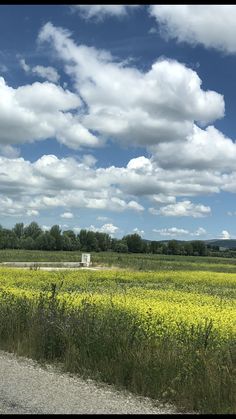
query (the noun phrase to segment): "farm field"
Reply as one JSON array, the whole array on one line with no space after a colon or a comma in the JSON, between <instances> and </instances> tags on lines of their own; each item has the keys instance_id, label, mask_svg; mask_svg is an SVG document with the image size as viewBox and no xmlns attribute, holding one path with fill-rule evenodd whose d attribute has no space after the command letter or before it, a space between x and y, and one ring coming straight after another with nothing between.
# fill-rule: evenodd
<instances>
[{"instance_id":1,"label":"farm field","mask_svg":"<svg viewBox=\"0 0 236 419\"><path fill-rule=\"evenodd\" d=\"M117 267L128 269L145 271L154 270L197 270L225 272L236 272L236 259L232 258L216 257L207 257L171 255L147 254L121 254L113 252L91 252L91 259L93 266L102 265L100 266ZM28 250L21 250L11 250L0 250L0 263L5 262L75 262L81 262L81 252L77 251L50 251Z\"/></svg>"},{"instance_id":2,"label":"farm field","mask_svg":"<svg viewBox=\"0 0 236 419\"><path fill-rule=\"evenodd\" d=\"M182 411L194 411L202 413L236 413L236 303L236 273L230 273L229 267L233 268L234 264L205 262L209 270L198 270L190 259L193 267L188 271L184 258L162 257L155 263L166 262L172 263L172 269L142 271L129 269L98 271L81 270L67 271L46 271L19 269L0 267L0 345L2 349L19 353L41 361L59 362L65 370L98 379L155 399L173 403ZM225 267L225 272L213 271L218 266ZM178 264L179 269L173 269L173 265Z\"/></svg>"}]
</instances>

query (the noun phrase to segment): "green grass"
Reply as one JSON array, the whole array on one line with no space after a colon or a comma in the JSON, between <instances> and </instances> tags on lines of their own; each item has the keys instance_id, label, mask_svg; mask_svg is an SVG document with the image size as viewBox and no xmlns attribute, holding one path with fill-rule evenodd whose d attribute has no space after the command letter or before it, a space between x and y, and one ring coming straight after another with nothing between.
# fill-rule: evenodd
<instances>
[{"instance_id":1,"label":"green grass","mask_svg":"<svg viewBox=\"0 0 236 419\"><path fill-rule=\"evenodd\" d=\"M124 268L139 270L191 270L206 270L218 272L236 272L236 259L232 258L205 257L187 256L158 255L146 254L121 254L110 252L91 252L91 260L94 265L113 266ZM55 251L56 252L48 251L12 250L0 250L0 262L8 262L12 261L19 262L81 262L81 252Z\"/></svg>"}]
</instances>

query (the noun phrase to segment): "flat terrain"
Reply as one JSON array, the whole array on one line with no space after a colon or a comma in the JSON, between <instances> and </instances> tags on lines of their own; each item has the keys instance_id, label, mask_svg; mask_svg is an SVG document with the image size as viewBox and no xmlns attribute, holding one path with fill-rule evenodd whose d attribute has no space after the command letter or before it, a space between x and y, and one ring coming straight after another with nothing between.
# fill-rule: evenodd
<instances>
[{"instance_id":1,"label":"flat terrain","mask_svg":"<svg viewBox=\"0 0 236 419\"><path fill-rule=\"evenodd\" d=\"M200 256L165 255L159 254L130 254L110 252L91 252L91 260L93 269L98 266L113 268L118 268L146 271L156 271L160 270L175 271L177 270L198 271L229 272L236 273L236 258ZM36 265L43 263L44 266L52 264L56 267L60 267L63 262L69 267L78 266L81 261L81 252L75 251L50 251L28 250L4 250L0 249L0 264L21 262L28 263L32 263Z\"/></svg>"},{"instance_id":2,"label":"flat terrain","mask_svg":"<svg viewBox=\"0 0 236 419\"><path fill-rule=\"evenodd\" d=\"M36 360L46 365L51 362L54 367L40 368L38 363L34 369L30 361L5 355L0 358L0 373L3 378L0 384L0 413L144 413L142 409L156 409L163 414L164 403L172 403L178 412L219 413L236 413L235 374L236 288L236 260L232 258L202 257L138 254L92 253L92 268L77 267L82 257L78 252L0 251L0 349ZM137 398L137 394L155 399L155 405L146 405L147 399ZM114 388L125 389L133 393L117 392ZM88 377L103 385L90 380L86 381L80 377ZM61 370L55 370L55 364L61 366ZM72 376L64 373L66 371L77 375Z\"/></svg>"},{"instance_id":3,"label":"flat terrain","mask_svg":"<svg viewBox=\"0 0 236 419\"><path fill-rule=\"evenodd\" d=\"M37 363L25 358L16 356L6 352L0 351L0 414L161 414L176 413L174 409L170 407L156 407L150 399L133 395L128 392L115 390L112 386L98 384L91 380L84 380L81 378L61 372L53 366L42 367Z\"/></svg>"}]
</instances>

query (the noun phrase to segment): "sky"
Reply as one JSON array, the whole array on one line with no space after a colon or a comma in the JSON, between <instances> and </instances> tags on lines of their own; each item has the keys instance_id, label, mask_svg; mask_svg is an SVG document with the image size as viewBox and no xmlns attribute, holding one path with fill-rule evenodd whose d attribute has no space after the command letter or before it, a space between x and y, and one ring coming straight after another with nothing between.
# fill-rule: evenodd
<instances>
[{"instance_id":1,"label":"sky","mask_svg":"<svg viewBox=\"0 0 236 419\"><path fill-rule=\"evenodd\" d=\"M236 114L236 5L145 5L0 5L0 225L9 228L22 221L26 226L34 220L45 230L58 223L62 230L72 229L77 233L83 228L107 233L117 238L136 233L149 240L202 240L236 238L235 218L236 170Z\"/></svg>"}]
</instances>

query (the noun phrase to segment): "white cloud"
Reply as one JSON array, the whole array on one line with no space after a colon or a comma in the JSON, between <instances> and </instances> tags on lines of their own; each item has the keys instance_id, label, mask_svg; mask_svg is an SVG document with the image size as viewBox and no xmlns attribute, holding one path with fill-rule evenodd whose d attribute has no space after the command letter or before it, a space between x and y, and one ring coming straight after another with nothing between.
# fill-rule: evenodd
<instances>
[{"instance_id":1,"label":"white cloud","mask_svg":"<svg viewBox=\"0 0 236 419\"><path fill-rule=\"evenodd\" d=\"M138 5L74 5L73 8L79 12L81 16L85 18L86 19L96 18L96 20L102 20L106 17L112 16L119 17L127 15L128 10L131 10L131 8L136 8L141 6Z\"/></svg>"},{"instance_id":2,"label":"white cloud","mask_svg":"<svg viewBox=\"0 0 236 419\"><path fill-rule=\"evenodd\" d=\"M232 170L235 168L236 150L236 144L230 139L225 136L213 126L208 126L205 131L195 125L192 132L185 141L178 141L170 143L163 143L158 145L153 148L153 151L159 163L162 167L169 168L192 168L200 170L212 169L215 170Z\"/></svg>"},{"instance_id":3,"label":"white cloud","mask_svg":"<svg viewBox=\"0 0 236 419\"><path fill-rule=\"evenodd\" d=\"M149 159L143 156L130 160L126 168L110 168L106 171L111 174L111 179L119 178L120 189L127 194L152 196L156 195L169 197L167 203L173 203L176 196L191 196L212 193L219 193L221 189L226 191L235 192L235 184L234 163L236 155L236 144L211 125L204 129L197 126L195 122L207 124L224 116L224 101L223 96L213 91L204 91L201 87L201 80L195 71L176 61L167 59L158 59L147 72L142 72L126 63L115 60L109 52L76 44L71 38L70 32L47 23L41 30L38 38L40 43L49 42L53 50L65 65L64 69L74 82L76 90L87 106L86 112L82 113L80 119L82 126L97 132L100 139L112 138L124 144L147 147L153 158ZM66 143L70 143L67 131Z\"/></svg>"},{"instance_id":4,"label":"white cloud","mask_svg":"<svg viewBox=\"0 0 236 419\"><path fill-rule=\"evenodd\" d=\"M42 225L41 227L43 231L48 231L52 228L51 227L46 225Z\"/></svg>"},{"instance_id":5,"label":"white cloud","mask_svg":"<svg viewBox=\"0 0 236 419\"><path fill-rule=\"evenodd\" d=\"M138 229L137 227L133 229L133 233L135 233L141 236L141 237L144 236L145 233L144 230Z\"/></svg>"},{"instance_id":6,"label":"white cloud","mask_svg":"<svg viewBox=\"0 0 236 419\"><path fill-rule=\"evenodd\" d=\"M206 124L224 116L224 103L223 96L213 91L205 91L201 89L201 81L196 72L175 60L165 59L158 59L147 72L142 72L133 67L129 67L123 62L117 62L109 52L82 45L77 45L70 37L70 33L64 29L55 27L51 23L47 23L41 30L38 38L41 43L48 42L65 65L65 70L74 81L76 89L88 106L88 112L83 116L82 121L87 128L97 131L105 138L113 138L117 141L139 146L149 146L164 142L182 140L192 133L194 121Z\"/></svg>"},{"instance_id":7,"label":"white cloud","mask_svg":"<svg viewBox=\"0 0 236 419\"><path fill-rule=\"evenodd\" d=\"M69 212L64 212L64 213L60 215L60 217L70 219L74 218L74 217L73 213Z\"/></svg>"},{"instance_id":8,"label":"white cloud","mask_svg":"<svg viewBox=\"0 0 236 419\"><path fill-rule=\"evenodd\" d=\"M20 61L19 62L22 69L27 73L29 73L31 69L31 67L27 64L26 63L24 59L22 58L18 60Z\"/></svg>"},{"instance_id":9,"label":"white cloud","mask_svg":"<svg viewBox=\"0 0 236 419\"><path fill-rule=\"evenodd\" d=\"M31 85L21 86L15 89L7 85L2 77L0 77L0 93L1 97L0 108L0 123L1 127L0 136L0 144L5 145L25 143L54 137L60 142L72 148L76 149L82 146L91 146L95 147L99 145L98 139L92 134L81 124L79 115L74 114L70 111L79 109L82 105L81 101L77 95L54 84L47 82L40 83L36 82Z\"/></svg>"},{"instance_id":10,"label":"white cloud","mask_svg":"<svg viewBox=\"0 0 236 419\"><path fill-rule=\"evenodd\" d=\"M81 229L81 227L74 227L73 230L75 234L79 234Z\"/></svg>"},{"instance_id":11,"label":"white cloud","mask_svg":"<svg viewBox=\"0 0 236 419\"><path fill-rule=\"evenodd\" d=\"M142 205L121 192L119 188L113 187L113 183L118 183L119 169L113 173L111 169L95 169L78 162L72 158L59 159L53 155L45 155L33 163L26 161L22 158L8 159L4 157L0 157L0 193L9 198L0 209L0 214L4 209L13 211L14 205L19 204L18 211L25 212L25 209L43 209L59 207L70 208L90 208L117 211L123 211L127 210L136 211L143 211L144 209ZM14 171L12 171L12 165L14 165Z\"/></svg>"},{"instance_id":12,"label":"white cloud","mask_svg":"<svg viewBox=\"0 0 236 419\"><path fill-rule=\"evenodd\" d=\"M191 170L166 170L159 168L155 162L151 162L152 168L147 165L147 171L140 171L140 167L134 168L134 162L126 167L118 167L96 168L77 161L73 158L64 158L60 159L53 155L45 155L33 163L20 158L9 159L0 155L0 194L20 204L22 213L27 209L43 209L59 207L66 208L92 208L96 209L121 212L126 210L144 212L144 206L138 202L138 198L144 196L155 204L155 208L149 208L149 212L162 215L167 214L182 216L192 216L209 215L211 209L200 204L193 204L187 200L176 203L176 196L190 196L213 192L218 192L225 187L224 176L210 174L206 172L199 172ZM167 206L159 206L166 203ZM11 169L14 164L14 171ZM14 204L11 202L10 207Z\"/></svg>"},{"instance_id":13,"label":"white cloud","mask_svg":"<svg viewBox=\"0 0 236 419\"><path fill-rule=\"evenodd\" d=\"M201 236L206 234L207 233L205 229L201 227L200 227L193 233L192 234L192 235L197 236Z\"/></svg>"},{"instance_id":14,"label":"white cloud","mask_svg":"<svg viewBox=\"0 0 236 419\"><path fill-rule=\"evenodd\" d=\"M152 201L159 204L163 204L166 203L171 204L176 202L176 198L173 196L169 196L163 193L160 193L155 195L155 194L151 197Z\"/></svg>"},{"instance_id":15,"label":"white cloud","mask_svg":"<svg viewBox=\"0 0 236 419\"><path fill-rule=\"evenodd\" d=\"M39 214L40 213L36 210L32 210L34 209L30 210L27 210L26 213L28 216L38 216Z\"/></svg>"},{"instance_id":16,"label":"white cloud","mask_svg":"<svg viewBox=\"0 0 236 419\"><path fill-rule=\"evenodd\" d=\"M7 144L3 145L0 144L0 155L9 158L17 158L20 154L20 150L17 148Z\"/></svg>"},{"instance_id":17,"label":"white cloud","mask_svg":"<svg viewBox=\"0 0 236 419\"><path fill-rule=\"evenodd\" d=\"M141 157L134 158L129 161L127 165L127 168L130 170L135 170L136 172L143 173L151 172L152 170L152 165L151 161L147 158L143 156L139 156Z\"/></svg>"},{"instance_id":18,"label":"white cloud","mask_svg":"<svg viewBox=\"0 0 236 419\"><path fill-rule=\"evenodd\" d=\"M105 233L112 234L116 233L119 229L118 227L113 225L114 224L109 223L108 224L104 224L100 229L100 232Z\"/></svg>"},{"instance_id":19,"label":"white cloud","mask_svg":"<svg viewBox=\"0 0 236 419\"><path fill-rule=\"evenodd\" d=\"M156 34L158 32L157 29L158 28L152 27L151 27L148 32L148 33L152 35L152 34Z\"/></svg>"},{"instance_id":20,"label":"white cloud","mask_svg":"<svg viewBox=\"0 0 236 419\"><path fill-rule=\"evenodd\" d=\"M227 215L232 216L236 215L236 211L229 211L228 210Z\"/></svg>"},{"instance_id":21,"label":"white cloud","mask_svg":"<svg viewBox=\"0 0 236 419\"><path fill-rule=\"evenodd\" d=\"M135 211L143 211L144 209L144 207L135 201L131 200L133 201L129 201L127 205L127 208Z\"/></svg>"},{"instance_id":22,"label":"white cloud","mask_svg":"<svg viewBox=\"0 0 236 419\"><path fill-rule=\"evenodd\" d=\"M56 69L50 66L46 67L39 65L36 66L32 68L32 72L41 77L42 78L46 79L54 83L57 83L59 80L60 76L56 70Z\"/></svg>"},{"instance_id":23,"label":"white cloud","mask_svg":"<svg viewBox=\"0 0 236 419\"><path fill-rule=\"evenodd\" d=\"M202 217L210 215L211 211L211 209L209 206L205 206L201 204L194 204L190 201L186 200L186 201L177 202L177 203L168 205L160 208L157 213L160 215L165 216L171 216L178 217L189 216L195 218Z\"/></svg>"},{"instance_id":24,"label":"white cloud","mask_svg":"<svg viewBox=\"0 0 236 419\"><path fill-rule=\"evenodd\" d=\"M236 54L236 46L235 42L236 32L235 22L236 18L236 9L235 5L151 5L149 10L151 15L155 17L160 26L163 36L176 39L180 42L187 42L192 45L201 44L208 48L213 48L228 53Z\"/></svg>"},{"instance_id":25,"label":"white cloud","mask_svg":"<svg viewBox=\"0 0 236 419\"><path fill-rule=\"evenodd\" d=\"M155 229L153 229L153 232L155 232L163 236L169 236L174 237L178 236L187 235L189 234L189 231L181 228L171 227L172 228Z\"/></svg>"},{"instance_id":26,"label":"white cloud","mask_svg":"<svg viewBox=\"0 0 236 419\"><path fill-rule=\"evenodd\" d=\"M91 226L85 229L96 232L106 233L112 235L118 231L119 229L118 227L113 225L114 224L109 223L108 224L104 224L104 225L100 227L96 227L92 225L89 225Z\"/></svg>"},{"instance_id":27,"label":"white cloud","mask_svg":"<svg viewBox=\"0 0 236 419\"><path fill-rule=\"evenodd\" d=\"M46 67L41 65L36 65L38 66L31 67L27 64L26 63L24 59L20 59L19 61L22 68L26 73L34 74L42 78L50 81L51 82L56 83L59 81L60 77L60 76L55 68L50 66Z\"/></svg>"},{"instance_id":28,"label":"white cloud","mask_svg":"<svg viewBox=\"0 0 236 419\"><path fill-rule=\"evenodd\" d=\"M208 234L204 228L200 227L194 232L191 232L188 230L182 228L172 227L171 228L155 229L151 230L163 236L168 236L172 237L185 236L189 235L190 236L197 236L197 237Z\"/></svg>"},{"instance_id":29,"label":"white cloud","mask_svg":"<svg viewBox=\"0 0 236 419\"><path fill-rule=\"evenodd\" d=\"M220 235L220 238L223 239L228 240L226 239L231 239L231 235L230 234L227 230L223 230Z\"/></svg>"},{"instance_id":30,"label":"white cloud","mask_svg":"<svg viewBox=\"0 0 236 419\"><path fill-rule=\"evenodd\" d=\"M84 156L83 154L82 162L86 165L84 166L88 166L90 167L95 165L97 161L97 160L93 155L89 154L85 154Z\"/></svg>"}]
</instances>

